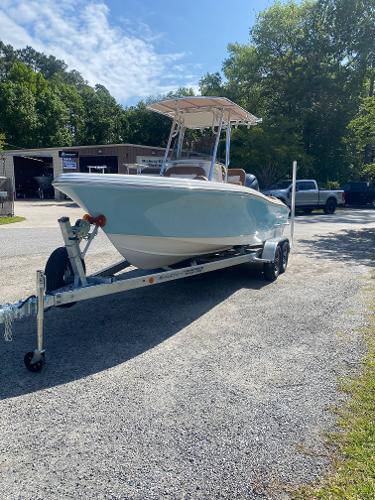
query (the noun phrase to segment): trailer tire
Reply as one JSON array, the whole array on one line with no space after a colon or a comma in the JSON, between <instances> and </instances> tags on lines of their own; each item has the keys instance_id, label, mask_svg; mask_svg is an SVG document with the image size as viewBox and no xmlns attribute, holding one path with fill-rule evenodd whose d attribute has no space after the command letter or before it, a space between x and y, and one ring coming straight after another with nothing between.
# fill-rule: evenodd
<instances>
[{"instance_id":1,"label":"trailer tire","mask_svg":"<svg viewBox=\"0 0 375 500\"><path fill-rule=\"evenodd\" d=\"M328 200L327 200L323 210L325 214L334 214L336 210L337 204L337 202L335 198L328 198Z\"/></svg>"},{"instance_id":2,"label":"trailer tire","mask_svg":"<svg viewBox=\"0 0 375 500\"><path fill-rule=\"evenodd\" d=\"M284 241L281 245L281 255L280 274L281 274L285 272L287 268L290 250L290 246L288 241Z\"/></svg>"},{"instance_id":3,"label":"trailer tire","mask_svg":"<svg viewBox=\"0 0 375 500\"><path fill-rule=\"evenodd\" d=\"M67 249L64 247L58 247L53 251L48 260L45 267L46 285L46 292L48 293L73 283L74 279L73 276L73 272L68 255ZM64 304L58 307L71 307L76 303L70 303L68 304ZM85 271L86 269L84 260L82 258L82 264Z\"/></svg>"},{"instance_id":4,"label":"trailer tire","mask_svg":"<svg viewBox=\"0 0 375 500\"><path fill-rule=\"evenodd\" d=\"M273 262L265 263L263 269L264 279L267 281L275 281L278 277L280 273L282 262L282 252L281 247L279 244L276 249L275 254L274 260Z\"/></svg>"}]
</instances>

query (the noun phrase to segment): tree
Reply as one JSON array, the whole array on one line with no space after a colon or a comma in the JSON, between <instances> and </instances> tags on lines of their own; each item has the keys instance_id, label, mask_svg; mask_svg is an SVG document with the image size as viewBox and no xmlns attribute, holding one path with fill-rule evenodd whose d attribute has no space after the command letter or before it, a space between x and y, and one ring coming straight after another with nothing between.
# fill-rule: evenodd
<instances>
[{"instance_id":1,"label":"tree","mask_svg":"<svg viewBox=\"0 0 375 500\"><path fill-rule=\"evenodd\" d=\"M18 60L22 62L32 69L35 72L40 73L47 79L51 78L54 74L62 74L67 71L67 66L65 62L51 55L47 57L45 54L38 52L28 45L26 48L15 51L15 54Z\"/></svg>"},{"instance_id":2,"label":"tree","mask_svg":"<svg viewBox=\"0 0 375 500\"><path fill-rule=\"evenodd\" d=\"M126 138L126 142L152 146L166 146L170 127L170 120L162 115L152 112L147 109L147 105L144 101L140 101L137 105L126 108L125 113L125 119L124 123L126 127L124 131L124 135Z\"/></svg>"},{"instance_id":3,"label":"tree","mask_svg":"<svg viewBox=\"0 0 375 500\"><path fill-rule=\"evenodd\" d=\"M81 144L97 144L116 143L121 142L122 117L123 109L110 94L106 88L101 85L97 85L93 88L86 85L79 92L82 99L83 107L83 124L78 139Z\"/></svg>"},{"instance_id":4,"label":"tree","mask_svg":"<svg viewBox=\"0 0 375 500\"><path fill-rule=\"evenodd\" d=\"M223 95L232 99L256 115L263 118L263 124L252 130L234 134L238 138L232 142L235 149L233 157L245 162L248 168L255 169L261 177L259 165L272 165L264 176L270 179L270 172L283 174L286 157L289 156L288 165L296 157L303 161L305 173L309 171L321 181L344 180L350 173L351 159L343 139L347 132L347 126L358 110L361 95L368 84L371 89L375 32L374 3L370 0L320 0L316 2L306 1L299 3L291 1L284 3L276 2L260 14L250 33L250 41L246 44L229 44L228 55L223 64L224 80L219 73L209 74L202 78L200 87L203 95ZM258 165L250 160L250 154L257 159ZM252 153L245 149L251 145Z\"/></svg>"},{"instance_id":5,"label":"tree","mask_svg":"<svg viewBox=\"0 0 375 500\"><path fill-rule=\"evenodd\" d=\"M348 142L352 147L353 159L358 167L357 173L361 176L366 177L375 181L375 96L363 98L360 109L358 113L348 125L349 134L348 138Z\"/></svg>"},{"instance_id":6,"label":"tree","mask_svg":"<svg viewBox=\"0 0 375 500\"><path fill-rule=\"evenodd\" d=\"M200 79L199 84L199 88L202 95L207 96L222 96L224 87L222 77L217 71L216 73L208 73Z\"/></svg>"},{"instance_id":7,"label":"tree","mask_svg":"<svg viewBox=\"0 0 375 500\"><path fill-rule=\"evenodd\" d=\"M375 68L375 4L373 0L319 0L316 5L316 10L322 13L321 17L323 26L326 33L326 40L329 41L342 65L352 69L353 76L361 82L366 81L366 92L368 96L372 96L374 92Z\"/></svg>"},{"instance_id":8,"label":"tree","mask_svg":"<svg viewBox=\"0 0 375 500\"><path fill-rule=\"evenodd\" d=\"M0 115L0 129L6 133L8 142L11 146L16 148L23 147L33 147L35 144L35 134L38 124L38 119L35 107L35 95L30 87L21 82L15 82L9 81L0 84L0 108L2 111Z\"/></svg>"}]
</instances>

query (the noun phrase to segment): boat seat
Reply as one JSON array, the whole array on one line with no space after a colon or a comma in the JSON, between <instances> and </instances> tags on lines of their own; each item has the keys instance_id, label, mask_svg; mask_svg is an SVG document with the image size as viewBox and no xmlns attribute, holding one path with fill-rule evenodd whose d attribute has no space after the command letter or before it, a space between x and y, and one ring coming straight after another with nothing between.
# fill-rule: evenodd
<instances>
[{"instance_id":1,"label":"boat seat","mask_svg":"<svg viewBox=\"0 0 375 500\"><path fill-rule=\"evenodd\" d=\"M234 168L232 169L228 169L227 179L228 183L240 185L244 186L246 181L246 172L242 169L238 169Z\"/></svg>"},{"instance_id":2,"label":"boat seat","mask_svg":"<svg viewBox=\"0 0 375 500\"><path fill-rule=\"evenodd\" d=\"M181 165L176 166L169 167L164 174L166 177L170 177L181 176L195 179L198 178L201 180L203 178L207 179L205 169L201 167L197 166L193 166L187 165L185 166Z\"/></svg>"}]
</instances>

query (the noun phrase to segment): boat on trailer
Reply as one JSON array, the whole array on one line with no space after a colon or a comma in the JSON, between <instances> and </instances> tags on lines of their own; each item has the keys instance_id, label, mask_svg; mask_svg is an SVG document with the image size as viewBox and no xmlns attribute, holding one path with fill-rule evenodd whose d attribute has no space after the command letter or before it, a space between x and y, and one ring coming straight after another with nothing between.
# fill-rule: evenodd
<instances>
[{"instance_id":1,"label":"boat on trailer","mask_svg":"<svg viewBox=\"0 0 375 500\"><path fill-rule=\"evenodd\" d=\"M55 186L76 201L89 212L72 225L66 216L58 220L64 244L53 252L47 260L45 271L36 271L36 295L11 303L0 305L0 324L4 324L4 340L12 340L12 321L26 317L36 317L37 340L35 349L24 354L24 363L30 372L40 372L45 364L44 330L45 311L53 307L71 306L77 302L185 278L246 263L255 263L261 266L265 280L272 281L286 270L291 243L283 231L288 222L289 209L280 201L265 196L253 189L245 187L245 172L241 169L229 169L230 128L239 125L253 126L260 120L225 98L191 97L158 102L150 106L153 110L171 117L173 121L161 172L158 176L95 174L66 174L56 180ZM125 259L89 276L83 259L101 227ZM183 139L186 129L202 129L211 127L215 139L211 158L183 158ZM226 148L225 161L222 165L216 159L221 131L226 130ZM294 161L293 172L291 241L293 241L296 165ZM120 273L132 264L151 271L136 270ZM176 160L171 155L171 142L175 142Z\"/></svg>"},{"instance_id":2,"label":"boat on trailer","mask_svg":"<svg viewBox=\"0 0 375 500\"><path fill-rule=\"evenodd\" d=\"M224 250L241 245L259 245L269 238L280 236L288 218L289 210L283 203L245 186L245 171L241 169L229 169L230 134L233 126L255 126L260 120L226 98L218 97L185 97L160 101L148 106L150 110L171 118L172 125L160 175L143 175L69 173L63 174L54 181L54 186L72 199L93 217L103 214L106 218L106 224L103 229L120 254L136 267L148 269L175 264L190 258ZM211 158L191 157L191 152L185 153L183 143L186 131L211 129L214 140ZM226 155L224 164L217 161L218 144L224 130L226 134Z\"/></svg>"}]
</instances>

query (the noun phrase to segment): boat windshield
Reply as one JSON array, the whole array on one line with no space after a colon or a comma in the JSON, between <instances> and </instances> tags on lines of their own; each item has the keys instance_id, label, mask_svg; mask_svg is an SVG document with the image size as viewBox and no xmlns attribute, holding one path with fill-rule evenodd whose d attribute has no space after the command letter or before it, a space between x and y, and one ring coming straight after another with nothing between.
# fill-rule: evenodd
<instances>
[{"instance_id":1,"label":"boat windshield","mask_svg":"<svg viewBox=\"0 0 375 500\"><path fill-rule=\"evenodd\" d=\"M270 189L275 190L282 189L286 189L291 185L292 181L290 180L285 180L274 184L270 187Z\"/></svg>"},{"instance_id":2,"label":"boat windshield","mask_svg":"<svg viewBox=\"0 0 375 500\"><path fill-rule=\"evenodd\" d=\"M170 160L195 159L210 161L212 157L215 144L215 137L210 130L201 131L197 130L185 130L183 134L182 145L177 138L174 141L170 155Z\"/></svg>"}]
</instances>

